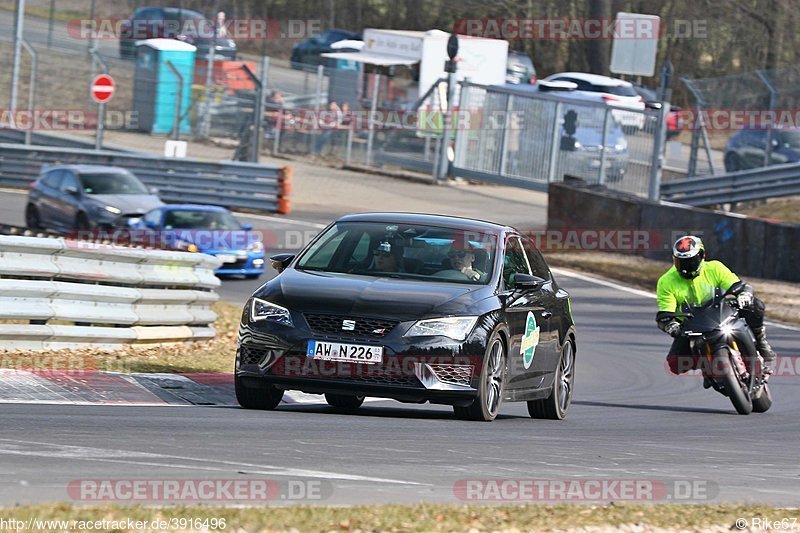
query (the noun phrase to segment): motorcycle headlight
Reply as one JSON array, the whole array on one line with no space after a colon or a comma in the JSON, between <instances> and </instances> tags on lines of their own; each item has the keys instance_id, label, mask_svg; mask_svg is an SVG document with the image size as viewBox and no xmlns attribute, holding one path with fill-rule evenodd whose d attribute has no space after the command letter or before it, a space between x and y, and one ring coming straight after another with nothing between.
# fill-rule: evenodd
<instances>
[{"instance_id":1,"label":"motorcycle headlight","mask_svg":"<svg viewBox=\"0 0 800 533\"><path fill-rule=\"evenodd\" d=\"M424 320L418 321L408 330L404 336L408 337L423 336L444 336L459 341L463 341L472 330L478 318L477 316L468 316L464 317L450 317Z\"/></svg>"},{"instance_id":2,"label":"motorcycle headlight","mask_svg":"<svg viewBox=\"0 0 800 533\"><path fill-rule=\"evenodd\" d=\"M262 242L260 241L255 241L247 245L247 251L259 253L264 251L264 246Z\"/></svg>"},{"instance_id":3,"label":"motorcycle headlight","mask_svg":"<svg viewBox=\"0 0 800 533\"><path fill-rule=\"evenodd\" d=\"M257 298L253 298L251 302L250 321L255 322L263 320L269 321L289 327L293 327L293 322L288 309L265 300Z\"/></svg>"}]
</instances>

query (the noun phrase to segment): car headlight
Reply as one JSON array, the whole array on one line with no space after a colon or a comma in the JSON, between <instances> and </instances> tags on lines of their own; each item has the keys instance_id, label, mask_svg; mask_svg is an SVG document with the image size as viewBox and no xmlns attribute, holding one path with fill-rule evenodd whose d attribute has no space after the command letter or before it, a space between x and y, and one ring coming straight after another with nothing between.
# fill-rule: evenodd
<instances>
[{"instance_id":1,"label":"car headlight","mask_svg":"<svg viewBox=\"0 0 800 533\"><path fill-rule=\"evenodd\" d=\"M112 214L110 215L120 215L122 211L119 209L113 206L95 205L92 209L96 215L100 216Z\"/></svg>"},{"instance_id":2,"label":"car headlight","mask_svg":"<svg viewBox=\"0 0 800 533\"><path fill-rule=\"evenodd\" d=\"M179 240L174 241L174 247L181 251L194 252L198 252L199 250L198 246L192 243L189 243L185 241Z\"/></svg>"},{"instance_id":3,"label":"car headlight","mask_svg":"<svg viewBox=\"0 0 800 533\"><path fill-rule=\"evenodd\" d=\"M247 245L247 251L259 253L264 251L264 246L262 242L260 241L254 241Z\"/></svg>"},{"instance_id":4,"label":"car headlight","mask_svg":"<svg viewBox=\"0 0 800 533\"><path fill-rule=\"evenodd\" d=\"M418 321L403 335L407 337L422 336L444 336L459 341L463 341L472 330L478 318L477 316L468 316L464 317L450 317L424 320Z\"/></svg>"},{"instance_id":5,"label":"car headlight","mask_svg":"<svg viewBox=\"0 0 800 533\"><path fill-rule=\"evenodd\" d=\"M294 326L288 309L265 300L257 298L253 298L251 302L250 321L253 322L264 320L280 324L289 327Z\"/></svg>"}]
</instances>

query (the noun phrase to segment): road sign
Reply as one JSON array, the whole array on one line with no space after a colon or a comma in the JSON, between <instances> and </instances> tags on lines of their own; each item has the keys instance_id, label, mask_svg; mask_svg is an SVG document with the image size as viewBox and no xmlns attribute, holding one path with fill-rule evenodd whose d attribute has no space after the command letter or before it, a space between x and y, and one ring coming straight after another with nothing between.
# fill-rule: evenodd
<instances>
[{"instance_id":1,"label":"road sign","mask_svg":"<svg viewBox=\"0 0 800 533\"><path fill-rule=\"evenodd\" d=\"M616 16L610 68L611 73L644 76L653 76L655 71L655 64L660 32L660 16L620 12Z\"/></svg>"},{"instance_id":2,"label":"road sign","mask_svg":"<svg viewBox=\"0 0 800 533\"><path fill-rule=\"evenodd\" d=\"M109 75L101 74L95 78L90 87L90 93L93 100L99 104L106 103L111 100L115 90L115 85L113 80Z\"/></svg>"}]
</instances>

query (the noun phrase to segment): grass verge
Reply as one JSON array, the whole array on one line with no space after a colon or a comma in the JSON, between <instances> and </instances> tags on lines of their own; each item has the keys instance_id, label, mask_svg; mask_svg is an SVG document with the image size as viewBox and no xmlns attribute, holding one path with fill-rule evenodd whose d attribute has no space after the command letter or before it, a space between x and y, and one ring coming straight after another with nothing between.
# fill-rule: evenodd
<instances>
[{"instance_id":1,"label":"grass verge","mask_svg":"<svg viewBox=\"0 0 800 533\"><path fill-rule=\"evenodd\" d=\"M361 531L384 532L515 531L549 531L576 528L612 527L632 531L645 531L650 529L721 531L736 530L736 519L744 518L750 522L753 517L763 517L770 520L792 519L799 524L800 513L795 509L785 509L760 505L569 505L503 505L495 506L418 504L341 507L320 507L300 506L244 508L201 506L178 506L166 508L127 506L78 507L65 504L53 505L27 506L0 509L4 516L22 520L33 518L40 520L114 521L133 520L152 524L153 520L168 520L172 518L211 519L225 519L226 530L253 531ZM158 528L145 528L137 531L153 531ZM199 528L180 528L185 531Z\"/></svg>"},{"instance_id":2,"label":"grass verge","mask_svg":"<svg viewBox=\"0 0 800 533\"><path fill-rule=\"evenodd\" d=\"M773 220L777 220L788 223L800 224L800 198L792 197L793 198L773 199L761 204L736 210L745 215L760 217Z\"/></svg>"},{"instance_id":3,"label":"grass verge","mask_svg":"<svg viewBox=\"0 0 800 533\"><path fill-rule=\"evenodd\" d=\"M622 254L577 252L546 253L546 259L551 266L567 268L595 275L649 291L654 292L659 277L669 268L669 264L636 256ZM767 304L766 313L768 317L778 320L800 324L800 309L796 302L800 300L800 284L765 279L745 278L755 288L757 296ZM654 316L657 309L654 302L653 309Z\"/></svg>"}]
</instances>

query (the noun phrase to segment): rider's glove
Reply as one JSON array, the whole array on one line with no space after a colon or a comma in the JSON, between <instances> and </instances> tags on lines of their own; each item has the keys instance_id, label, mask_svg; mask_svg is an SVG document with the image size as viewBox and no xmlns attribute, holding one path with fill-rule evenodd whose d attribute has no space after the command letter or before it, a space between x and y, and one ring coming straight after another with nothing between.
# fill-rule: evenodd
<instances>
[{"instance_id":1,"label":"rider's glove","mask_svg":"<svg viewBox=\"0 0 800 533\"><path fill-rule=\"evenodd\" d=\"M678 321L671 321L665 327L664 331L672 337L677 337L681 335L681 327Z\"/></svg>"},{"instance_id":2,"label":"rider's glove","mask_svg":"<svg viewBox=\"0 0 800 533\"><path fill-rule=\"evenodd\" d=\"M752 305L753 301L753 294L749 292L743 291L737 295L737 303L740 308L748 308Z\"/></svg>"}]
</instances>

